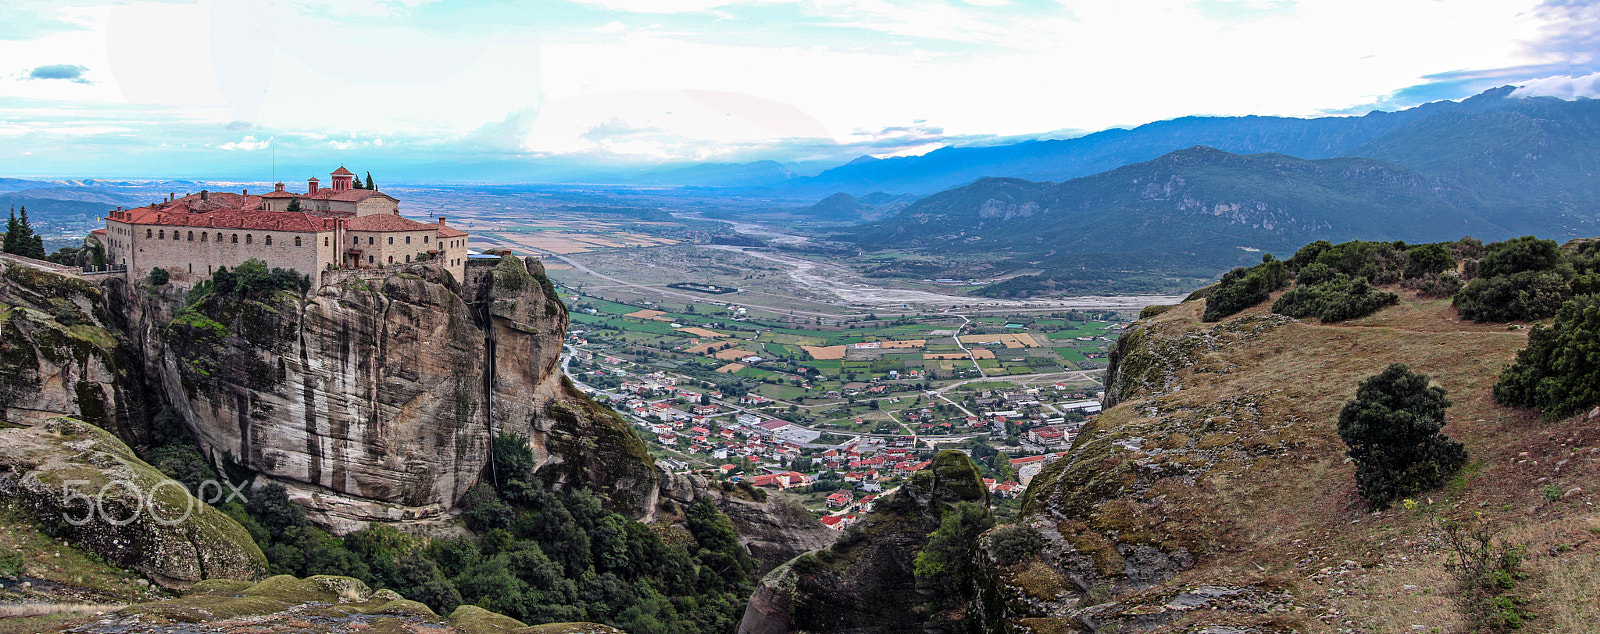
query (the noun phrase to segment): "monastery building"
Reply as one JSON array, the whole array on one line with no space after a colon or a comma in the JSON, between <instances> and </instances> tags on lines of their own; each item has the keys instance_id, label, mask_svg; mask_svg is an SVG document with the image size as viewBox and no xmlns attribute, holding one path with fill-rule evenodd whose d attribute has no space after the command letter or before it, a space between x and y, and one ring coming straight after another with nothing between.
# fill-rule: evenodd
<instances>
[{"instance_id":1,"label":"monastery building","mask_svg":"<svg viewBox=\"0 0 1600 634\"><path fill-rule=\"evenodd\" d=\"M105 246L109 263L125 267L129 281L147 276L153 267L165 269L173 280L195 282L206 279L219 267L235 267L253 257L272 267L289 268L317 280L323 270L394 267L425 260L442 264L458 280L464 279L468 233L446 226L446 217L439 217L437 223L425 223L399 216L398 199L378 191L354 188L354 174L342 166L331 174L332 187L320 188L318 179L310 177L306 193L286 191L283 183L277 183L273 191L257 195L205 191L133 209L116 209L106 219L106 229L96 231Z\"/></svg>"}]
</instances>

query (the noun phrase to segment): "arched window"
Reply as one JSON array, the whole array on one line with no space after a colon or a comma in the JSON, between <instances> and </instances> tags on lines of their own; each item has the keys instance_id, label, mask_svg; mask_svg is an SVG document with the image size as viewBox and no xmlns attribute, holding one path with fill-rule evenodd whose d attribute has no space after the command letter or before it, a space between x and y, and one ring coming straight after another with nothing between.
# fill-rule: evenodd
<instances>
[{"instance_id":1,"label":"arched window","mask_svg":"<svg viewBox=\"0 0 1600 634\"><path fill-rule=\"evenodd\" d=\"M430 236L423 236L423 241L426 245L430 240Z\"/></svg>"},{"instance_id":2,"label":"arched window","mask_svg":"<svg viewBox=\"0 0 1600 634\"><path fill-rule=\"evenodd\" d=\"M154 235L153 234L152 230L147 228L147 236L146 234L147 239L152 237Z\"/></svg>"},{"instance_id":3,"label":"arched window","mask_svg":"<svg viewBox=\"0 0 1600 634\"><path fill-rule=\"evenodd\" d=\"M200 237L200 241L203 243L207 242L209 234L205 232L201 232Z\"/></svg>"},{"instance_id":4,"label":"arched window","mask_svg":"<svg viewBox=\"0 0 1600 634\"><path fill-rule=\"evenodd\" d=\"M376 239L372 237L369 237L369 241L368 244L371 245L375 244L374 240Z\"/></svg>"},{"instance_id":5,"label":"arched window","mask_svg":"<svg viewBox=\"0 0 1600 634\"><path fill-rule=\"evenodd\" d=\"M295 239L295 246L297 247L302 246L302 239L300 236L296 236Z\"/></svg>"},{"instance_id":6,"label":"arched window","mask_svg":"<svg viewBox=\"0 0 1600 634\"><path fill-rule=\"evenodd\" d=\"M387 263L391 264L395 261L392 255L388 257L388 261Z\"/></svg>"},{"instance_id":7,"label":"arched window","mask_svg":"<svg viewBox=\"0 0 1600 634\"><path fill-rule=\"evenodd\" d=\"M325 236L324 241L324 246L330 246L331 242L330 243L330 238Z\"/></svg>"},{"instance_id":8,"label":"arched window","mask_svg":"<svg viewBox=\"0 0 1600 634\"><path fill-rule=\"evenodd\" d=\"M392 236L388 238L388 244L393 245L394 243L394 239Z\"/></svg>"},{"instance_id":9,"label":"arched window","mask_svg":"<svg viewBox=\"0 0 1600 634\"><path fill-rule=\"evenodd\" d=\"M406 255L405 258L405 262L409 263L411 261L411 257L410 255Z\"/></svg>"},{"instance_id":10,"label":"arched window","mask_svg":"<svg viewBox=\"0 0 1600 634\"><path fill-rule=\"evenodd\" d=\"M412 238L411 240L411 236L406 236L405 239L405 243L407 244L411 244Z\"/></svg>"},{"instance_id":11,"label":"arched window","mask_svg":"<svg viewBox=\"0 0 1600 634\"><path fill-rule=\"evenodd\" d=\"M252 234L246 234L245 237L245 244L252 244L253 240L253 238Z\"/></svg>"},{"instance_id":12,"label":"arched window","mask_svg":"<svg viewBox=\"0 0 1600 634\"><path fill-rule=\"evenodd\" d=\"M221 242L223 241L223 235L220 231L217 235L216 241L220 243Z\"/></svg>"},{"instance_id":13,"label":"arched window","mask_svg":"<svg viewBox=\"0 0 1600 634\"><path fill-rule=\"evenodd\" d=\"M187 241L193 242L194 240L194 234L192 231L188 231L190 232L187 232Z\"/></svg>"},{"instance_id":14,"label":"arched window","mask_svg":"<svg viewBox=\"0 0 1600 634\"><path fill-rule=\"evenodd\" d=\"M236 244L239 242L239 238L238 234L232 234L232 243Z\"/></svg>"},{"instance_id":15,"label":"arched window","mask_svg":"<svg viewBox=\"0 0 1600 634\"><path fill-rule=\"evenodd\" d=\"M264 237L264 244L268 246L272 245L272 236L269 234Z\"/></svg>"},{"instance_id":16,"label":"arched window","mask_svg":"<svg viewBox=\"0 0 1600 634\"><path fill-rule=\"evenodd\" d=\"M159 231L159 234L158 239L160 239L164 240L165 238L165 233L164 229Z\"/></svg>"},{"instance_id":17,"label":"arched window","mask_svg":"<svg viewBox=\"0 0 1600 634\"><path fill-rule=\"evenodd\" d=\"M369 255L368 258L369 264L373 263L374 261L374 256Z\"/></svg>"}]
</instances>

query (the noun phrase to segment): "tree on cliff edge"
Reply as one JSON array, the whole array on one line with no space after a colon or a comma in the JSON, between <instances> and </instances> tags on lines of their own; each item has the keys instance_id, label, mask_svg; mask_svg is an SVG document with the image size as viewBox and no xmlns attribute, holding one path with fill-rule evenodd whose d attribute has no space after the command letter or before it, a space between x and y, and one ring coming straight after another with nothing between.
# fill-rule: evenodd
<instances>
[{"instance_id":1,"label":"tree on cliff edge","mask_svg":"<svg viewBox=\"0 0 1600 634\"><path fill-rule=\"evenodd\" d=\"M20 219L16 208L12 208L3 243L3 252L41 260L45 259L47 255L43 246L41 236L36 235L31 227L25 205L21 210Z\"/></svg>"},{"instance_id":2,"label":"tree on cliff edge","mask_svg":"<svg viewBox=\"0 0 1600 634\"><path fill-rule=\"evenodd\" d=\"M1393 500L1439 486L1466 462L1467 454L1463 444L1451 440L1440 432L1445 423L1444 410L1450 406L1445 390L1430 385L1426 375L1413 372L1404 364L1396 363L1361 383L1355 398L1345 405L1339 414L1338 433L1350 448L1348 454L1356 463L1356 480L1360 495L1377 509L1387 508Z\"/></svg>"}]
</instances>

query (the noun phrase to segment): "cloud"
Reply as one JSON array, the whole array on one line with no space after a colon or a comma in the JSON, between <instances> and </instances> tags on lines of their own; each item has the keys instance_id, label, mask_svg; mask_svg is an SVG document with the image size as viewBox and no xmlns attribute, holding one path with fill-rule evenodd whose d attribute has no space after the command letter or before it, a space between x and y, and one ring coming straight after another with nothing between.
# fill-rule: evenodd
<instances>
[{"instance_id":1,"label":"cloud","mask_svg":"<svg viewBox=\"0 0 1600 634\"><path fill-rule=\"evenodd\" d=\"M1525 83L1512 93L1511 97L1556 97L1568 100L1579 98L1600 98L1600 72L1577 77L1569 76L1556 76L1539 79Z\"/></svg>"},{"instance_id":2,"label":"cloud","mask_svg":"<svg viewBox=\"0 0 1600 634\"><path fill-rule=\"evenodd\" d=\"M271 145L271 138L258 140L253 136L246 136L238 141L231 141L217 146L218 149L227 150L231 150L254 151L264 149Z\"/></svg>"},{"instance_id":3,"label":"cloud","mask_svg":"<svg viewBox=\"0 0 1600 634\"><path fill-rule=\"evenodd\" d=\"M66 80L74 83L87 84L93 83L83 76L89 68L83 66L67 64L51 64L36 67L29 72L28 78L38 80Z\"/></svg>"}]
</instances>

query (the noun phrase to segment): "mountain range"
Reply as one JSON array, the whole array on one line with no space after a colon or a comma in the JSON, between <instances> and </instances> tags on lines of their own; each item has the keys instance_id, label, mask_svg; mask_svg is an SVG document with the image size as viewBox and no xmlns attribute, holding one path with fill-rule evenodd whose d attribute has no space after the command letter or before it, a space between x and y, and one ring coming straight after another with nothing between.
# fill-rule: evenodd
<instances>
[{"instance_id":1,"label":"mountain range","mask_svg":"<svg viewBox=\"0 0 1600 634\"><path fill-rule=\"evenodd\" d=\"M1066 141L935 152L916 160L890 159L841 167L817 178L864 179L877 189L948 182L992 170L1016 170L1004 177L986 177L927 196L891 216L841 231L835 238L869 251L890 248L987 258L1016 269L1041 269L1041 274L1007 282L983 294L1022 295L1049 290L1080 291L1122 284L1121 290L1149 290L1163 279L1176 286L1259 258L1259 251L1282 253L1316 239L1435 241L1470 235L1487 241L1535 233L1566 239L1599 233L1600 101L1516 97L1505 87L1460 102L1441 102L1394 113L1301 120L1256 117L1180 119ZM1086 175L1075 173L1157 152L1162 154ZM1199 140L1206 143L1172 150L1165 146ZM1073 176L1058 182L1029 180L1054 175ZM1156 276L1128 287L1129 276Z\"/></svg>"}]
</instances>

